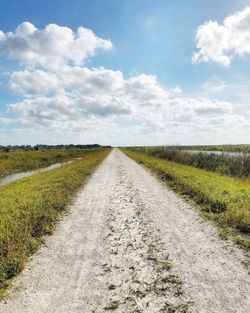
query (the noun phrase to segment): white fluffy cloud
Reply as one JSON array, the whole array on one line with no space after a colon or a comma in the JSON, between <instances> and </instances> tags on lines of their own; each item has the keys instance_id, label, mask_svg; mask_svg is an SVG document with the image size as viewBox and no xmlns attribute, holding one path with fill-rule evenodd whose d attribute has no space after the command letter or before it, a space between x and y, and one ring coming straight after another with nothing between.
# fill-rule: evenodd
<instances>
[{"instance_id":1,"label":"white fluffy cloud","mask_svg":"<svg viewBox=\"0 0 250 313\"><path fill-rule=\"evenodd\" d=\"M220 24L216 21L208 21L198 27L196 35L196 44L198 51L193 54L192 61L195 63L213 61L221 64L225 66L229 65L235 56L242 56L250 54L250 7L248 7L243 10L225 18L222 24Z\"/></svg>"},{"instance_id":2,"label":"white fluffy cloud","mask_svg":"<svg viewBox=\"0 0 250 313\"><path fill-rule=\"evenodd\" d=\"M234 115L232 105L228 102L202 97L184 97L180 87L166 88L159 83L156 76L143 74L131 76L126 78L121 71L103 68L89 68L83 65L84 61L95 53L97 48L108 49L112 47L111 41L98 38L92 31L80 26L75 34L71 29L52 24L47 26L42 30L37 30L31 23L22 23L13 34L0 32L0 52L10 58L19 60L25 67L11 73L7 88L13 93L21 96L21 100L8 105L8 111L5 116L0 116L0 125L8 125L8 136L0 127L0 140L5 141L5 137L17 136L11 141L17 143L23 143L25 136L34 137L31 143L44 142L50 143L63 142L98 142L104 144L150 144L177 143L189 133L189 136L199 136L204 141L204 132L213 136L219 133L223 127L229 129L235 124L248 125L248 119Z\"/></svg>"},{"instance_id":3,"label":"white fluffy cloud","mask_svg":"<svg viewBox=\"0 0 250 313\"><path fill-rule=\"evenodd\" d=\"M97 49L102 49L107 50L112 48L112 44L110 40L100 38L95 35L92 30L80 26L75 33L69 27L62 27L55 24L49 24L43 29L39 30L32 24L28 22L24 22L18 26L14 32L5 33L0 30L0 53L3 54L9 58L19 60L22 64L29 65L40 65L46 67L54 67L62 64L69 63L80 65L89 57L94 55Z\"/></svg>"},{"instance_id":4,"label":"white fluffy cloud","mask_svg":"<svg viewBox=\"0 0 250 313\"><path fill-rule=\"evenodd\" d=\"M33 116L32 106L35 107L36 116L51 119L51 115L55 119L60 118L59 112L55 113L54 108L55 104L61 102L60 109L64 112L68 112L69 118L72 118L72 109L76 115L82 118L94 113L98 116L107 116L121 114L145 112L154 110L158 111L168 103L170 92L158 84L156 76L143 74L125 79L121 71L115 71L103 68L93 68L64 66L52 72L48 72L40 70L26 70L12 73L9 83L9 89L13 92L18 93L28 99L9 106L25 116L28 115ZM44 105L46 112L50 111L50 114L41 113ZM176 95L176 87L172 94ZM70 107L70 112L66 109Z\"/></svg>"},{"instance_id":5,"label":"white fluffy cloud","mask_svg":"<svg viewBox=\"0 0 250 313\"><path fill-rule=\"evenodd\" d=\"M14 71L11 76L8 86L10 90L18 94L22 95L26 97L30 97L46 95L52 93L59 92L61 83L60 82L57 75L54 73L47 72L42 70L34 70L32 71L26 70L22 71Z\"/></svg>"},{"instance_id":6,"label":"white fluffy cloud","mask_svg":"<svg viewBox=\"0 0 250 313\"><path fill-rule=\"evenodd\" d=\"M14 71L11 75L8 86L11 91L26 97L32 97L57 93L64 91L77 95L84 95L84 96L96 94L110 94L118 91L124 87L124 80L122 72L118 71L115 71L103 68L95 68L91 69L84 67L74 66L62 66L55 71L35 70Z\"/></svg>"},{"instance_id":7,"label":"white fluffy cloud","mask_svg":"<svg viewBox=\"0 0 250 313\"><path fill-rule=\"evenodd\" d=\"M50 97L37 97L30 99L26 99L20 102L9 105L9 108L18 113L23 118L32 122L41 123L45 123L45 121L49 127L51 121L84 121L92 117L99 118L120 115L126 115L130 113L130 107L121 99L112 96L72 97L68 95L57 95Z\"/></svg>"},{"instance_id":8,"label":"white fluffy cloud","mask_svg":"<svg viewBox=\"0 0 250 313\"><path fill-rule=\"evenodd\" d=\"M201 123L203 119L207 121L220 117L224 117L232 113L232 106L229 102L200 98L192 98L182 97L178 88L168 89L161 87L155 76L142 74L125 79L120 71L114 71L103 68L90 69L82 67L65 67L55 72L47 73L42 70L14 72L9 82L11 90L22 93L27 98L20 102L9 105L9 108L25 120L49 126L54 125L55 121L73 122L77 123L81 121L86 122L89 118L98 120L108 119L109 121L125 117L130 120L139 121L143 126L144 131L148 130L165 129L171 126L177 127L189 123Z\"/></svg>"}]
</instances>

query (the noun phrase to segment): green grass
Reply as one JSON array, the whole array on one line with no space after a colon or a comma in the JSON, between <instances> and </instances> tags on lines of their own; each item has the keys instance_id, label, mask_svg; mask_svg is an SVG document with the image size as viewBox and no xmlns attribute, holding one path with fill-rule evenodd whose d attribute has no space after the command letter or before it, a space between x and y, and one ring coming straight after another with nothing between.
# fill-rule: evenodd
<instances>
[{"instance_id":1,"label":"green grass","mask_svg":"<svg viewBox=\"0 0 250 313\"><path fill-rule=\"evenodd\" d=\"M237 179L224 176L204 170L170 161L159 159L131 149L123 149L123 152L136 161L143 164L157 174L173 188L183 194L187 195L198 204L201 206L203 212L206 217L215 221L221 227L221 233L235 235L236 241L248 249L250 248L250 241L244 239L244 234L250 234L250 184L249 180ZM242 234L241 237L236 235Z\"/></svg>"},{"instance_id":2,"label":"green grass","mask_svg":"<svg viewBox=\"0 0 250 313\"><path fill-rule=\"evenodd\" d=\"M95 149L59 149L51 150L27 150L29 151L22 150L6 152L0 152L0 178L19 172L34 170L39 168L46 167L52 164L70 160L70 159L87 155L98 150Z\"/></svg>"},{"instance_id":3,"label":"green grass","mask_svg":"<svg viewBox=\"0 0 250 313\"><path fill-rule=\"evenodd\" d=\"M57 169L48 172L35 175L10 184L5 186L0 186L0 291L0 297L9 284L11 278L22 270L27 259L37 248L41 242L43 236L52 232L60 214L70 202L72 198L76 193L80 186L82 186L95 167L106 157L110 150L106 149L97 152L88 158L76 161Z\"/></svg>"}]
</instances>

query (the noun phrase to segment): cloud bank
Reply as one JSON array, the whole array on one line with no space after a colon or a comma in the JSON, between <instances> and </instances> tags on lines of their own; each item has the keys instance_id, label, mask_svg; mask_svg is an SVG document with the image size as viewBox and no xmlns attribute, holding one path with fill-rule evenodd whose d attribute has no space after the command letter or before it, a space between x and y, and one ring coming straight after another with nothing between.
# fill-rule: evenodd
<instances>
[{"instance_id":1,"label":"cloud bank","mask_svg":"<svg viewBox=\"0 0 250 313\"><path fill-rule=\"evenodd\" d=\"M21 63L21 68L10 73L6 88L13 94L17 95L19 100L8 105L8 113L12 116L0 116L0 125L8 125L8 129L0 129L0 140L4 143L5 137L17 143L22 143L26 135L33 139L31 143L43 142L52 143L60 142L64 143L91 142L107 143L115 145L130 144L152 144L177 143L189 136L193 142L204 140L204 134L213 138L218 138L218 134L226 129L232 129L237 122L247 128L248 120L233 113L233 107L231 103L205 97L186 97L179 86L171 88L161 85L156 76L143 73L126 77L121 71L109 69L104 67L88 68L84 62L99 50L110 50L112 46L111 40L100 38L87 28L79 27L76 32L66 27L51 24L40 30L30 23L26 22L19 25L14 32L6 33L0 32L0 53L7 58L15 59Z\"/></svg>"}]
</instances>

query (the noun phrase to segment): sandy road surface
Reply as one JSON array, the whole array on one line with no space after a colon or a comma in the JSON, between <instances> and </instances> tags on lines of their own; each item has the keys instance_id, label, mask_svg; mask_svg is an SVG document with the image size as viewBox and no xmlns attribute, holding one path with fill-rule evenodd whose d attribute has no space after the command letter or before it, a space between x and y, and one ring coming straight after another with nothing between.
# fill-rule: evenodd
<instances>
[{"instance_id":1,"label":"sandy road surface","mask_svg":"<svg viewBox=\"0 0 250 313\"><path fill-rule=\"evenodd\" d=\"M14 285L6 300L0 303L0 313L63 313L120 312L127 313L138 312L155 313L159 312L238 313L249 312L250 279L246 269L242 264L245 259L241 252L230 244L219 240L214 229L210 224L201 221L196 212L181 199L159 182L143 168L115 149L96 171L70 208L69 212L63 219L54 235L46 239L46 243L33 258L20 276L15 280Z\"/></svg>"}]
</instances>

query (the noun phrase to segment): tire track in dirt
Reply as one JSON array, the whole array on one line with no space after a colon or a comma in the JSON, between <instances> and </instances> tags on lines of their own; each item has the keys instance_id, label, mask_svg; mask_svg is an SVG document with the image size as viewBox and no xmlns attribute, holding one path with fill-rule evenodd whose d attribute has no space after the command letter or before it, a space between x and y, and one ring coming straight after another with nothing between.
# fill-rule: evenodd
<instances>
[{"instance_id":1,"label":"tire track in dirt","mask_svg":"<svg viewBox=\"0 0 250 313\"><path fill-rule=\"evenodd\" d=\"M172 267L165 244L161 239L160 234L148 217L138 196L136 188L129 179L124 168L119 167L118 172L119 179L109 204L109 210L107 218L107 224L106 237L104 243L104 249L106 252L106 262L102 263L103 269L103 275L106 285L107 294L106 294L102 308L95 307L94 312L113 311L119 313L125 312L148 313L169 312L184 313L191 312L189 309L189 303L184 299L181 280L176 275L172 273Z\"/></svg>"}]
</instances>

